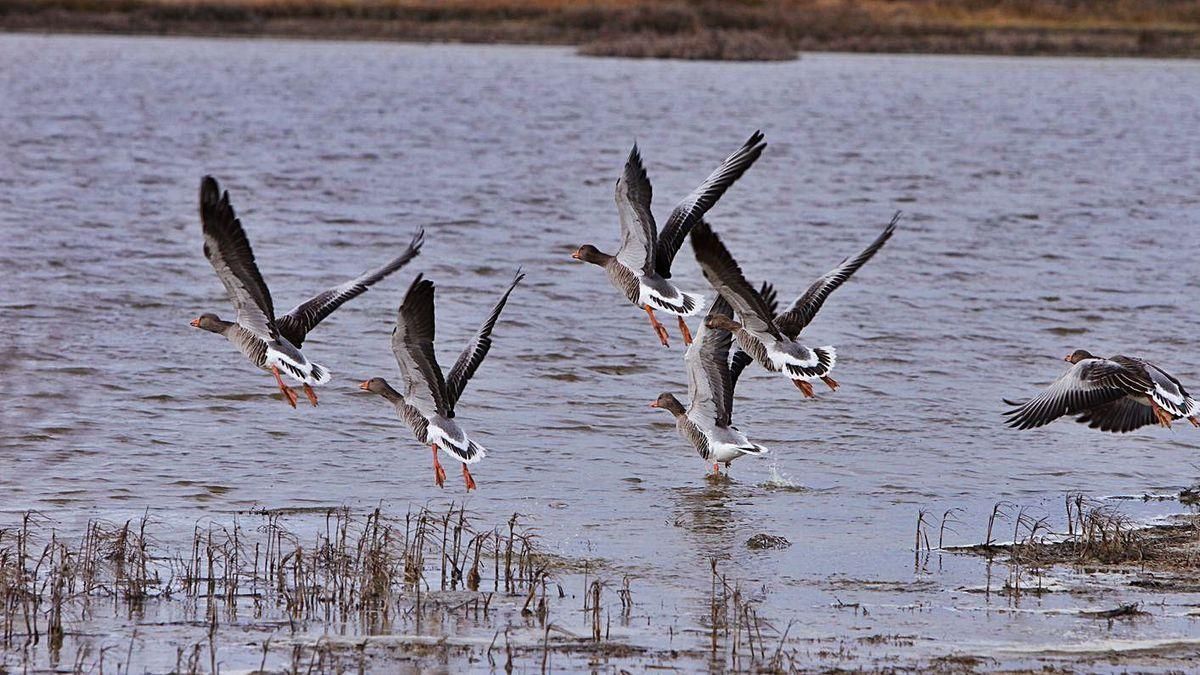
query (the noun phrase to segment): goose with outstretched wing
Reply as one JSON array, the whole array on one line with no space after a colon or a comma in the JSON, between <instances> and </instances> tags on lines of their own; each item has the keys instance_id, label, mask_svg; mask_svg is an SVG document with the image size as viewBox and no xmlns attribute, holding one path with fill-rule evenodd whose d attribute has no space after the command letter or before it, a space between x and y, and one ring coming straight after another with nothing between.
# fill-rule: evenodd
<instances>
[{"instance_id":1,"label":"goose with outstretched wing","mask_svg":"<svg viewBox=\"0 0 1200 675\"><path fill-rule=\"evenodd\" d=\"M1118 355L1107 359L1098 357L1085 350L1076 350L1064 358L1073 366L1036 397L1020 403L1005 399L1005 403L1014 407L1004 413L1009 426L1023 430L1043 426L1063 416L1078 416L1076 421L1107 432L1125 433L1154 423L1169 428L1174 420L1185 418L1194 426L1200 427L1200 405L1187 392L1179 380L1154 364L1139 358Z\"/></svg>"},{"instance_id":2,"label":"goose with outstretched wing","mask_svg":"<svg viewBox=\"0 0 1200 675\"><path fill-rule=\"evenodd\" d=\"M525 276L519 269L515 277L460 355L448 375L444 375L434 353L435 323L433 282L420 276L413 281L400 307L390 343L404 383L404 392L397 391L384 378L376 377L361 383L360 388L380 395L393 404L401 418L409 425L418 441L432 447L436 485L444 486L445 472L437 457L440 448L462 463L462 473L467 491L477 488L467 465L481 461L487 451L471 439L454 418L456 405L467 384L487 355L492 344L491 333L513 290Z\"/></svg>"},{"instance_id":3,"label":"goose with outstretched wing","mask_svg":"<svg viewBox=\"0 0 1200 675\"><path fill-rule=\"evenodd\" d=\"M689 404L687 408L671 393L665 391L649 406L666 410L674 415L678 433L694 447L705 461L712 463L714 476L719 474L721 463L728 469L733 460L744 455L758 455L766 452L766 448L752 442L732 424L733 399L736 381L730 370L731 333L725 329L708 327L707 322L699 328L695 341L689 346L684 359L689 378L688 394ZM724 316L732 319L732 309L725 299L718 296L711 306L708 316Z\"/></svg>"},{"instance_id":4,"label":"goose with outstretched wing","mask_svg":"<svg viewBox=\"0 0 1200 675\"><path fill-rule=\"evenodd\" d=\"M777 294L772 284L764 282L759 292L766 304L767 312L774 317L775 323L783 337L795 340L815 317L830 294L843 284L884 246L892 236L901 214L897 212L881 234L869 245L856 255L846 258L834 268L813 282L803 294L784 313L777 313ZM808 397L815 396L809 383L819 378L832 390L836 390L839 384L827 374L797 377L792 381ZM739 373L753 359L745 350L738 350L734 356L735 373Z\"/></svg>"},{"instance_id":5,"label":"goose with outstretched wing","mask_svg":"<svg viewBox=\"0 0 1200 675\"><path fill-rule=\"evenodd\" d=\"M192 321L191 326L224 336L256 366L273 374L286 401L294 408L299 397L282 381L281 375L300 383L312 405L317 405L317 398L312 386L326 383L330 378L329 369L308 360L300 349L308 333L345 302L365 292L369 287L402 267L419 254L424 232L419 230L403 253L381 267L321 293L282 316L275 316L271 294L256 264L254 255L241 223L230 202L228 191L222 192L215 178L207 176L202 179L200 191L200 210L204 242L204 253L224 286L236 310L235 321L226 321L212 313L205 313Z\"/></svg>"},{"instance_id":6,"label":"goose with outstretched wing","mask_svg":"<svg viewBox=\"0 0 1200 675\"><path fill-rule=\"evenodd\" d=\"M691 335L684 318L703 310L704 296L682 291L670 281L672 261L694 225L744 173L759 157L766 146L761 132L755 132L745 144L730 156L699 186L676 205L660 234L651 211L652 189L636 143L630 153L622 175L616 183L615 197L620 221L621 243L614 255L603 253L591 244L584 244L573 253L572 257L604 268L611 283L633 304L644 310L663 346L669 346L669 334L653 313L657 310L676 315L685 344L691 344Z\"/></svg>"}]
</instances>

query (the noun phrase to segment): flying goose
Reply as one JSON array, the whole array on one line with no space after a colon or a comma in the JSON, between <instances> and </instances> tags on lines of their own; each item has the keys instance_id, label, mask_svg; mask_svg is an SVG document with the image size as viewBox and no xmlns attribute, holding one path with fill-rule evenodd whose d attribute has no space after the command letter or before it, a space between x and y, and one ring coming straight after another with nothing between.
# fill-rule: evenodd
<instances>
[{"instance_id":1,"label":"flying goose","mask_svg":"<svg viewBox=\"0 0 1200 675\"><path fill-rule=\"evenodd\" d=\"M615 195L620 221L621 243L615 255L604 254L591 244L584 244L573 253L572 257L604 268L612 284L633 304L645 310L663 346L669 346L667 331L654 315L655 309L676 315L685 344L691 344L691 334L683 318L703 310L704 296L683 292L670 282L672 262L683 241L699 218L712 208L724 193L758 158L766 146L761 132L755 132L745 144L723 162L703 183L677 204L660 234L657 229L651 210L652 189L636 143L632 148L621 176L616 183Z\"/></svg>"},{"instance_id":2,"label":"flying goose","mask_svg":"<svg viewBox=\"0 0 1200 675\"><path fill-rule=\"evenodd\" d=\"M672 393L663 393L649 406L667 410L675 416L678 434L693 445L706 462L712 462L714 475L718 475L721 462L728 468L733 460L743 455L760 455L767 449L750 441L731 422L736 377L730 371L729 353L732 341L731 333L725 329L708 327L707 321L699 329L695 340L686 351L684 359L689 377L688 395L690 403L686 409ZM717 296L707 317L721 316L732 318L732 310L724 297Z\"/></svg>"},{"instance_id":3,"label":"flying goose","mask_svg":"<svg viewBox=\"0 0 1200 675\"><path fill-rule=\"evenodd\" d=\"M434 283L418 275L408 290L399 310L391 342L405 387L403 394L392 388L386 380L377 376L361 383L359 388L381 395L393 404L400 416L412 430L418 441L431 446L436 484L442 488L446 474L438 459L438 449L444 449L462 464L462 473L467 490L476 489L476 484L466 465L481 461L487 450L470 439L465 431L455 420L455 406L470 379L485 358L491 346L491 333L512 291L524 277L519 268L513 280L452 367L448 376L444 376L434 351L435 326L434 305Z\"/></svg>"},{"instance_id":4,"label":"flying goose","mask_svg":"<svg viewBox=\"0 0 1200 675\"><path fill-rule=\"evenodd\" d=\"M1179 380L1154 364L1139 358L1118 355L1108 359L1097 357L1080 348L1064 358L1074 365L1039 395L1022 403L1005 399L1005 403L1016 407L1004 413L1009 426L1020 429L1028 429L1043 426L1065 415L1079 415L1076 421L1107 432L1122 433L1155 423L1170 428L1172 420L1186 418L1194 426L1200 427L1200 405L1189 395Z\"/></svg>"},{"instance_id":5,"label":"flying goose","mask_svg":"<svg viewBox=\"0 0 1200 675\"><path fill-rule=\"evenodd\" d=\"M276 317L270 292L257 267L252 249L226 192L222 193L216 180L210 176L204 176L200 190L200 210L204 240L204 253L224 286L236 310L235 321L229 322L212 313L205 313L190 322L191 326L223 335L256 366L272 373L287 402L295 409L298 397L281 379L281 373L301 384L313 407L319 402L311 385L327 383L331 373L323 366L309 361L300 349L308 333L345 302L365 292L369 287L402 267L418 255L423 239L423 229L416 233L403 253L383 266L320 293L281 316Z\"/></svg>"},{"instance_id":6,"label":"flying goose","mask_svg":"<svg viewBox=\"0 0 1200 675\"><path fill-rule=\"evenodd\" d=\"M770 372L783 372L806 397L815 396L809 382L819 379L835 390L839 384L828 375L836 363L836 350L830 346L811 348L796 339L820 310L828 296L877 253L892 235L901 214L897 213L877 238L865 249L856 255L845 259L836 267L820 277L784 312L776 313L775 289L767 283L758 292L747 282L740 267L716 234L705 221L698 222L693 228L692 245L703 274L718 293L727 299L736 311L740 322L720 314L707 318L706 324L731 331L742 349L734 356L734 369L739 373L752 359Z\"/></svg>"}]
</instances>

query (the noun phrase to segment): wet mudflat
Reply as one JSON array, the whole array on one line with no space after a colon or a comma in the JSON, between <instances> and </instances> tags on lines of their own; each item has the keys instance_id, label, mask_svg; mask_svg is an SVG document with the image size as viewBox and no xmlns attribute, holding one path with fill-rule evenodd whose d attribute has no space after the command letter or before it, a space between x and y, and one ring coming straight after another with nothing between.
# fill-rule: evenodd
<instances>
[{"instance_id":1,"label":"wet mudflat","mask_svg":"<svg viewBox=\"0 0 1200 675\"><path fill-rule=\"evenodd\" d=\"M1196 481L1197 436L1188 426L1112 438L1066 421L1032 434L1002 429L1000 399L1032 391L1057 375L1068 350L1141 354L1196 382L1200 361L1191 348L1199 158L1184 141L1200 131L1200 71L1185 62L820 56L774 65L594 61L557 49L206 40L4 36L0 85L3 313L16 329L0 332L5 376L0 512L9 556L30 510L29 569L53 540L83 552L92 520L111 534L146 516L148 578L136 612L124 598L139 546L106 549L93 586L64 587L61 646L51 657L48 603L39 604L35 644L20 602L6 608L5 666L133 663L133 670L212 669L253 669L307 668L414 658L411 643L446 638L418 657L481 670L504 668L506 630L516 668L669 664L674 649L691 666L1023 668L1087 659L1092 669L1174 668L1197 652L1199 593L1145 583L1145 574L1071 564L1023 574L1019 594L1007 590L1008 558L935 549L984 543L996 502L1010 503L993 525L992 543L1067 533L1066 494L1081 494L1140 523L1188 509L1142 495L1175 495ZM774 452L735 464L730 481L712 482L663 414L645 407L661 391L685 391L680 344L663 350L636 309L621 304L599 274L568 257L585 240L610 248L617 237L611 186L632 140L642 145L661 214L757 127L767 133L768 151L710 215L752 278L769 278L788 296L873 237L897 208L907 213L893 242L834 297L807 333L839 348L838 390L809 401L762 372L748 371L734 411L741 428ZM438 343L443 363L454 355L518 264L530 273L497 327L495 348L465 395L459 418L491 452L464 507L474 532L506 534L513 513L553 566L507 591L494 543L484 548L479 592L459 581L443 592L441 554L426 556L420 578L403 577L406 514L447 513L462 487L434 488L428 458L384 403L354 387L370 375L396 376L386 341L403 288L418 271L438 281ZM390 257L419 226L428 229L426 251L412 266L342 309L313 335L305 350L335 372L319 407L293 411L220 339L187 326L202 311L229 313L222 289L201 254L195 189L206 172L230 189L281 308ZM316 599L296 617L295 579L265 571L268 514L282 512L290 545L316 557L332 514L346 507L354 543L377 507L392 528L397 575L387 577L389 617ZM212 602L228 590L207 572L186 574L197 530L229 532L245 530L236 567L238 594L257 579L272 592ZM685 247L676 274L685 287L705 287ZM785 538L791 546L746 546L759 533ZM913 546L922 509L932 550ZM1134 604L1137 613L1093 615ZM599 579L600 604L584 597Z\"/></svg>"}]
</instances>

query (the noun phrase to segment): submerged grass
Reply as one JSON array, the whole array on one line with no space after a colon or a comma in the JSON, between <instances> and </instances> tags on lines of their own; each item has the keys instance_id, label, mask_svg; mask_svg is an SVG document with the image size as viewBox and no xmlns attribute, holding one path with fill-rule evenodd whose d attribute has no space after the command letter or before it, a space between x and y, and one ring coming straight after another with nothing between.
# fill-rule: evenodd
<instances>
[{"instance_id":1,"label":"submerged grass","mask_svg":"<svg viewBox=\"0 0 1200 675\"><path fill-rule=\"evenodd\" d=\"M213 672L228 668L297 672L439 667L487 663L493 669L549 672L555 663L585 666L610 662L634 667L686 663L697 669L716 664L735 672L796 670L798 653L786 648L787 635L759 615L762 594L747 593L713 566L708 621L696 616L707 636L684 645L653 638L649 644L627 639L630 625L651 619L636 613L635 578L614 575L596 560L570 560L542 551L536 535L516 513L499 526L478 529L463 506L452 503L446 509L418 508L396 517L377 509L361 515L344 508L305 512L253 511L224 524L195 525L188 543L174 553L151 535L157 524L149 513L127 522L90 521L76 538L63 538L55 522L30 511L11 527L0 528L0 670L131 670L186 673ZM569 597L563 586L576 584L580 594Z\"/></svg>"},{"instance_id":2,"label":"submerged grass","mask_svg":"<svg viewBox=\"0 0 1200 675\"><path fill-rule=\"evenodd\" d=\"M201 34L222 34L584 45L583 53L598 55L720 59L789 59L798 49L813 50L1044 54L1200 55L1200 4L1189 0L1001 0L989 3L983 0L590 0L582 3L563 0L0 0L0 28L11 30L45 30Z\"/></svg>"}]
</instances>

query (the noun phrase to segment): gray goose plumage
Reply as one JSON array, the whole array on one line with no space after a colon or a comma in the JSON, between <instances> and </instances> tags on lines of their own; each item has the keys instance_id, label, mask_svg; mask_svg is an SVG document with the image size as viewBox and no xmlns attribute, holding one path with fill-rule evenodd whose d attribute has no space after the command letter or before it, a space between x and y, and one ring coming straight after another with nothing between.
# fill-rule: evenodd
<instances>
[{"instance_id":1,"label":"gray goose plumage","mask_svg":"<svg viewBox=\"0 0 1200 675\"><path fill-rule=\"evenodd\" d=\"M738 150L731 155L700 185L676 205L660 234L651 211L652 189L636 143L632 148L616 186L615 195L620 220L621 242L615 255L600 252L593 244L584 244L573 253L573 258L603 267L611 283L632 303L645 311L662 345L669 346L669 337L665 328L654 315L655 309L676 315L685 344L691 344L691 335L683 318L703 310L704 296L682 291L669 281L673 259L694 225L744 173L759 157L766 146L762 133L757 131Z\"/></svg>"},{"instance_id":2,"label":"gray goose plumage","mask_svg":"<svg viewBox=\"0 0 1200 675\"><path fill-rule=\"evenodd\" d=\"M360 388L380 395L389 400L420 442L432 447L436 484L440 487L444 485L445 473L438 459L438 449L444 449L463 464L462 471L467 491L477 487L466 465L480 461L486 454L486 450L468 437L467 433L455 420L455 406L467 384L490 350L492 331L511 293L525 276L519 268L515 277L460 355L447 376L443 375L434 351L435 330L434 283L418 275L408 290L400 307L390 342L406 389L402 393L397 391L383 378L376 377L361 383Z\"/></svg>"},{"instance_id":3,"label":"gray goose plumage","mask_svg":"<svg viewBox=\"0 0 1200 675\"><path fill-rule=\"evenodd\" d=\"M1076 350L1063 359L1074 365L1038 396L1020 403L1005 399L1005 403L1015 407L1004 413L1009 426L1020 429L1040 427L1066 415L1078 415L1076 421L1107 432L1123 433L1156 423L1169 428L1173 420L1185 418L1194 426L1200 427L1200 406L1187 392L1179 380L1154 364L1139 358L1118 355L1107 359L1094 356L1086 350Z\"/></svg>"},{"instance_id":4,"label":"gray goose plumage","mask_svg":"<svg viewBox=\"0 0 1200 675\"><path fill-rule=\"evenodd\" d=\"M774 321L783 335L793 340L812 322L827 298L880 250L892 237L901 214L897 212L883 231L871 244L854 256L845 258L835 267L810 284L806 291L794 301L787 311L778 314L777 294L772 284L764 282L759 293L765 304L768 314L774 317ZM825 382L830 389L836 390L839 384L827 374L796 378L794 382L807 397L814 395L808 382L819 379ZM736 375L755 358L740 348L733 357L733 366Z\"/></svg>"},{"instance_id":5,"label":"gray goose plumage","mask_svg":"<svg viewBox=\"0 0 1200 675\"><path fill-rule=\"evenodd\" d=\"M686 353L684 359L689 377L688 395L690 404L686 409L672 393L663 393L650 406L665 409L674 414L678 433L694 447L706 462L712 462L714 474L718 474L721 462L728 468L733 460L744 455L757 455L766 452L766 448L752 442L732 424L733 397L737 379L730 369L731 332L723 329L707 327L707 321L699 329L695 340ZM732 309L723 297L718 296L707 315L732 318Z\"/></svg>"},{"instance_id":6,"label":"gray goose plumage","mask_svg":"<svg viewBox=\"0 0 1200 675\"><path fill-rule=\"evenodd\" d=\"M312 385L328 383L331 373L323 366L309 361L300 349L307 334L341 305L364 292L372 285L402 267L419 254L424 230L415 235L404 252L380 268L365 273L343 284L326 290L281 316L275 315L271 294L257 266L251 246L226 192L222 192L213 176L204 176L200 189L200 211L204 241L204 253L224 286L236 310L235 322L224 321L215 314L206 313L191 322L192 326L223 335L257 367L273 373L286 402L295 407L298 396L281 380L281 374L302 384L306 395L313 406L318 404Z\"/></svg>"}]
</instances>

